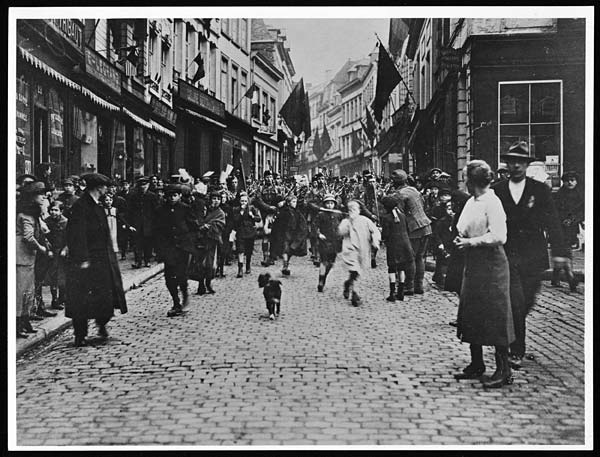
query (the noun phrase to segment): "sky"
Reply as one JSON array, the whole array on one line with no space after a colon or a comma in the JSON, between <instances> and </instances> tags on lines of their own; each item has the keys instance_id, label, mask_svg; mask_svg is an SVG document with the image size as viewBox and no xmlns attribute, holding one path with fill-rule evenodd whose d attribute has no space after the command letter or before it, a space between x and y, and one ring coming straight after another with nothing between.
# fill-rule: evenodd
<instances>
[{"instance_id":1,"label":"sky","mask_svg":"<svg viewBox=\"0 0 600 457\"><path fill-rule=\"evenodd\" d=\"M305 83L318 84L326 80L325 71L332 70L332 77L348 59L356 59L365 58L374 48L377 42L376 33L387 47L389 31L389 19L285 19L265 18L265 24L285 30L290 53L296 72L294 79L298 80L303 77Z\"/></svg>"}]
</instances>

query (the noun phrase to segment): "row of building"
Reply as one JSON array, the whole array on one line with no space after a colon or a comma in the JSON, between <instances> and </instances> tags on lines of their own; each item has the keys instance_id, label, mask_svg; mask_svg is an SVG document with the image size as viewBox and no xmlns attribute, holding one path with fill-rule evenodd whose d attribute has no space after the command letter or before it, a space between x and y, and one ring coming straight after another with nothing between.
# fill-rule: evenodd
<instances>
[{"instance_id":1,"label":"row of building","mask_svg":"<svg viewBox=\"0 0 600 457\"><path fill-rule=\"evenodd\" d=\"M391 19L388 49L403 80L393 91L373 139L366 138L361 127L368 119L367 108L373 100L377 69L377 52L360 61L349 61L326 83L313 89L310 101L314 128L322 131L325 126L333 139L331 147L322 159L314 156L308 143L300 159L301 170L310 174L323 166L335 174L348 175L366 168L385 174L398 167L419 174L438 167L450 173L457 184L463 182L462 169L471 158L482 158L495 167L499 165L499 155L515 141L524 140L530 144L530 154L544 163L554 187L559 186L562 171L574 170L583 175L585 164L585 19L521 18L429 19Z\"/></svg>"},{"instance_id":2,"label":"row of building","mask_svg":"<svg viewBox=\"0 0 600 457\"><path fill-rule=\"evenodd\" d=\"M195 177L209 171L218 172L230 164L242 171L246 177L261 176L266 169L289 174L296 149L291 132L277 114L293 89L295 72L286 38L281 30L269 27L260 19L149 18L144 19L17 19L16 106L17 141L16 174L35 173L37 164L51 164L55 181L69 175L95 171L120 179L133 179L137 176L154 174L164 177L182 167Z\"/></svg>"}]
</instances>

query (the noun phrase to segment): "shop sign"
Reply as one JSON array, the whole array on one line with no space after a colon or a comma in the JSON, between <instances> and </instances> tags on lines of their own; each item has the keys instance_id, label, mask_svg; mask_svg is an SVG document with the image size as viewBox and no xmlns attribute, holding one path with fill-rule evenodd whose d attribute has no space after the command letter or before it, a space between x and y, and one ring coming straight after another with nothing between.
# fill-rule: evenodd
<instances>
[{"instance_id":1,"label":"shop sign","mask_svg":"<svg viewBox=\"0 0 600 457\"><path fill-rule=\"evenodd\" d=\"M181 79L179 79L178 84L179 91L178 93L179 97L201 108L219 116L219 117L224 118L225 114L225 107L223 102L209 95Z\"/></svg>"},{"instance_id":2,"label":"shop sign","mask_svg":"<svg viewBox=\"0 0 600 457\"><path fill-rule=\"evenodd\" d=\"M45 22L51 26L56 31L63 36L72 44L77 48L79 52L83 52L83 45L84 41L83 26L78 21L71 19L63 19L56 18L52 19L46 19Z\"/></svg>"},{"instance_id":3,"label":"shop sign","mask_svg":"<svg viewBox=\"0 0 600 457\"><path fill-rule=\"evenodd\" d=\"M121 77L120 73L111 63L94 51L89 48L85 48L85 63L86 73L103 83L118 93L121 94Z\"/></svg>"},{"instance_id":4,"label":"shop sign","mask_svg":"<svg viewBox=\"0 0 600 457\"><path fill-rule=\"evenodd\" d=\"M388 156L388 161L391 163L398 163L402 161L402 155L399 153L389 153Z\"/></svg>"},{"instance_id":5,"label":"shop sign","mask_svg":"<svg viewBox=\"0 0 600 457\"><path fill-rule=\"evenodd\" d=\"M177 115L174 110L173 110L166 104L162 102L153 95L151 99L151 104L152 112L162 118L168 121L173 127L176 123Z\"/></svg>"}]
</instances>

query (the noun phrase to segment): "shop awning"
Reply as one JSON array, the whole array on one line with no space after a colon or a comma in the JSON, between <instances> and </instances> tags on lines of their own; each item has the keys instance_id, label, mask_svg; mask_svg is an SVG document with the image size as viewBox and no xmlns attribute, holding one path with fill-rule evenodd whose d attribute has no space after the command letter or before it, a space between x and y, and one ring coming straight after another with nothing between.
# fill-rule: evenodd
<instances>
[{"instance_id":1,"label":"shop awning","mask_svg":"<svg viewBox=\"0 0 600 457\"><path fill-rule=\"evenodd\" d=\"M109 102L98 96L93 92L68 78L39 59L24 49L18 46L19 51L22 57L33 66L41 70L48 75L72 89L77 90L97 104L108 110L115 111L120 111L120 107Z\"/></svg>"},{"instance_id":2,"label":"shop awning","mask_svg":"<svg viewBox=\"0 0 600 457\"><path fill-rule=\"evenodd\" d=\"M133 120L137 123L143 127L150 129L152 128L152 124L148 121L138 116L127 109L127 108L123 107L123 112Z\"/></svg>"},{"instance_id":3,"label":"shop awning","mask_svg":"<svg viewBox=\"0 0 600 457\"><path fill-rule=\"evenodd\" d=\"M226 128L227 126L226 125L208 117L194 111L190 110L186 108L185 111L189 114L193 116L213 124L221 128Z\"/></svg>"},{"instance_id":4,"label":"shop awning","mask_svg":"<svg viewBox=\"0 0 600 457\"><path fill-rule=\"evenodd\" d=\"M175 138L175 132L162 126L162 125L151 119L150 123L152 128L157 131L168 136L172 138Z\"/></svg>"}]
</instances>

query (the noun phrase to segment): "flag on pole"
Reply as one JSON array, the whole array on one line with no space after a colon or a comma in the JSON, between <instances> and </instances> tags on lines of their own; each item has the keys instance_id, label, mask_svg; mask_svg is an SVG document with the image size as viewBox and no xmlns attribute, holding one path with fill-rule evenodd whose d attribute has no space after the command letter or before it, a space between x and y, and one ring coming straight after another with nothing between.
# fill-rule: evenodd
<instances>
[{"instance_id":1,"label":"flag on pole","mask_svg":"<svg viewBox=\"0 0 600 457\"><path fill-rule=\"evenodd\" d=\"M332 145L332 143L326 126L325 124L324 129L320 140L320 144L321 150L324 156Z\"/></svg>"},{"instance_id":2,"label":"flag on pole","mask_svg":"<svg viewBox=\"0 0 600 457\"><path fill-rule=\"evenodd\" d=\"M319 135L318 128L317 128L315 132L315 135L313 140L312 151L318 161L322 158L323 154L322 155L321 143Z\"/></svg>"},{"instance_id":3,"label":"flag on pole","mask_svg":"<svg viewBox=\"0 0 600 457\"><path fill-rule=\"evenodd\" d=\"M304 141L306 141L310 138L311 134L311 120L310 115L309 96L307 91L305 91L305 96L303 110L304 108L304 118L303 127L302 131L305 133Z\"/></svg>"},{"instance_id":4,"label":"flag on pole","mask_svg":"<svg viewBox=\"0 0 600 457\"><path fill-rule=\"evenodd\" d=\"M248 89L244 95L244 97L252 99L254 99L254 93L259 90L255 83L252 83L252 84Z\"/></svg>"},{"instance_id":5,"label":"flag on pole","mask_svg":"<svg viewBox=\"0 0 600 457\"><path fill-rule=\"evenodd\" d=\"M375 118L379 124L382 122L382 114L385 107L393 90L402 80L401 76L398 71L394 63L381 42L378 42L379 52L377 67L376 92L374 99L371 105Z\"/></svg>"},{"instance_id":6,"label":"flag on pole","mask_svg":"<svg viewBox=\"0 0 600 457\"><path fill-rule=\"evenodd\" d=\"M198 64L198 68L193 78L192 79L192 84L194 84L205 76L204 61L200 52L192 61Z\"/></svg>"},{"instance_id":7,"label":"flag on pole","mask_svg":"<svg viewBox=\"0 0 600 457\"><path fill-rule=\"evenodd\" d=\"M365 132L370 140L372 140L375 136L376 126L374 121L367 107L365 105L366 119L366 127Z\"/></svg>"},{"instance_id":8,"label":"flag on pole","mask_svg":"<svg viewBox=\"0 0 600 457\"><path fill-rule=\"evenodd\" d=\"M295 136L300 136L301 133L306 130L306 119L309 114L306 110L306 100L303 80L302 78L295 86L288 98L281 108L279 113Z\"/></svg>"}]
</instances>

